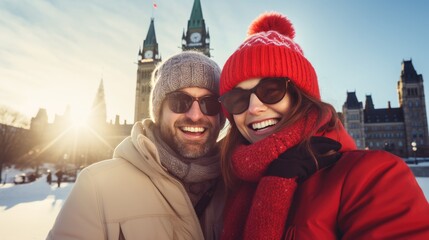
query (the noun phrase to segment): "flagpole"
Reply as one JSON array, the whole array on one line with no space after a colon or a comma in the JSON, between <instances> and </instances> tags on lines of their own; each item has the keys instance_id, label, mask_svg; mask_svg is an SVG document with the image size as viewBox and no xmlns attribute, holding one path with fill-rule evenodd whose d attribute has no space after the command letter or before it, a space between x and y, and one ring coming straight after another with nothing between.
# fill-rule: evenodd
<instances>
[{"instance_id":1,"label":"flagpole","mask_svg":"<svg viewBox=\"0 0 429 240\"><path fill-rule=\"evenodd\" d=\"M155 1L152 1L152 20L154 17L154 12L157 7L157 5Z\"/></svg>"}]
</instances>

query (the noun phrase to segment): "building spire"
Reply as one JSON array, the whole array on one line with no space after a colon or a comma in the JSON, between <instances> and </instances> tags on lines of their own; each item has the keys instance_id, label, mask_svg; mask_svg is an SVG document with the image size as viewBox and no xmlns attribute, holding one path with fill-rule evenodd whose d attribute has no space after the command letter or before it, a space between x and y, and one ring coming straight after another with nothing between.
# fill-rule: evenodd
<instances>
[{"instance_id":1,"label":"building spire","mask_svg":"<svg viewBox=\"0 0 429 240\"><path fill-rule=\"evenodd\" d=\"M182 50L185 51L190 50L194 50L199 51L203 53L210 58L210 37L206 28L205 21L203 17L202 9L200 0L194 0L193 6L190 17L188 21L186 33L182 34Z\"/></svg>"},{"instance_id":2,"label":"building spire","mask_svg":"<svg viewBox=\"0 0 429 240\"><path fill-rule=\"evenodd\" d=\"M107 114L104 89L103 79L101 79L98 89L97 93L94 99L90 114L90 121L93 123L106 123L107 118Z\"/></svg>"},{"instance_id":3,"label":"building spire","mask_svg":"<svg viewBox=\"0 0 429 240\"><path fill-rule=\"evenodd\" d=\"M149 28L147 33L146 38L143 43L143 47L152 45L157 44L156 36L155 31L154 23L154 19L152 16Z\"/></svg>"},{"instance_id":4,"label":"building spire","mask_svg":"<svg viewBox=\"0 0 429 240\"><path fill-rule=\"evenodd\" d=\"M156 38L155 27L154 22L154 18L151 18L151 20L149 28L145 39L143 42L143 48L141 52L139 48L139 56L141 56L141 60L145 59L149 59L156 60L154 59L160 60L160 58L158 48L158 44Z\"/></svg>"},{"instance_id":5,"label":"building spire","mask_svg":"<svg viewBox=\"0 0 429 240\"><path fill-rule=\"evenodd\" d=\"M203 15L200 1L199 0L195 0L193 6L191 13L190 19L188 22L188 29L191 28L191 29L195 28L199 28L203 27Z\"/></svg>"}]
</instances>

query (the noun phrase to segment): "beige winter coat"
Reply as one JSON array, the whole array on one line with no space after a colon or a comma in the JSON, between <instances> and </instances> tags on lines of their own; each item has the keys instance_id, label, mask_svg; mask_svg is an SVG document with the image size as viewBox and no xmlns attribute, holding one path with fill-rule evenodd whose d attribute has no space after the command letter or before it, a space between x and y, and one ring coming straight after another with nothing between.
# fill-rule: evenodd
<instances>
[{"instance_id":1,"label":"beige winter coat","mask_svg":"<svg viewBox=\"0 0 429 240\"><path fill-rule=\"evenodd\" d=\"M144 125L140 122L134 125L131 136L127 138L115 149L114 158L97 163L84 169L80 174L54 225L47 238L61 240L76 239L83 240L112 239L116 240L124 238L128 240L141 239L205 239L219 239L222 226L222 216L224 200L224 189L220 183L211 201L202 217L203 230L188 196L182 184L167 173L160 163L159 157L155 146L144 134Z\"/></svg>"}]
</instances>

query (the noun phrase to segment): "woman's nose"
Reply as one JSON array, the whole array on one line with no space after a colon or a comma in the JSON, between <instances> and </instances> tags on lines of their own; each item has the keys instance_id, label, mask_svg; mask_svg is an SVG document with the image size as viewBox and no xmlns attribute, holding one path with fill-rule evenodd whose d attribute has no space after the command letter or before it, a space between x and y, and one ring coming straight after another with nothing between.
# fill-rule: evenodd
<instances>
[{"instance_id":1,"label":"woman's nose","mask_svg":"<svg viewBox=\"0 0 429 240\"><path fill-rule=\"evenodd\" d=\"M249 102L248 112L252 114L256 115L266 110L267 108L267 106L261 101L259 99L253 92L250 97Z\"/></svg>"}]
</instances>

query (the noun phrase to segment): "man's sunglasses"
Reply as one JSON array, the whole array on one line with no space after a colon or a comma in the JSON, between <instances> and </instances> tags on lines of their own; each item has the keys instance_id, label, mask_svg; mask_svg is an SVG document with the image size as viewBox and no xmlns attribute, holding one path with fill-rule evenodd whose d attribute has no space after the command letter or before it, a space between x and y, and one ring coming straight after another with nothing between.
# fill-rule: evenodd
<instances>
[{"instance_id":1,"label":"man's sunglasses","mask_svg":"<svg viewBox=\"0 0 429 240\"><path fill-rule=\"evenodd\" d=\"M235 88L230 91L219 98L222 104L225 108L230 114L240 114L244 112L248 109L251 95L253 92L257 96L260 101L266 104L273 104L277 103L282 100L286 93L287 85L290 79L286 78L263 78L256 86L251 89L246 90L241 88Z\"/></svg>"},{"instance_id":2,"label":"man's sunglasses","mask_svg":"<svg viewBox=\"0 0 429 240\"><path fill-rule=\"evenodd\" d=\"M220 111L221 107L217 97L213 95L211 95L200 97L194 97L187 94L179 91L175 91L168 94L166 96L167 103L171 111L178 113L186 113L191 107L194 101L198 102L201 112L206 115L213 116L217 115Z\"/></svg>"}]
</instances>

